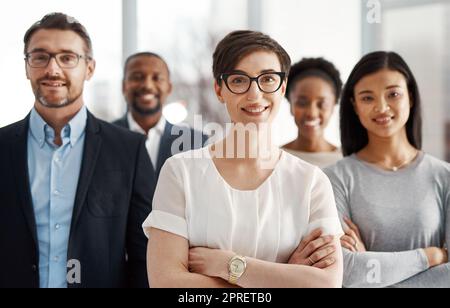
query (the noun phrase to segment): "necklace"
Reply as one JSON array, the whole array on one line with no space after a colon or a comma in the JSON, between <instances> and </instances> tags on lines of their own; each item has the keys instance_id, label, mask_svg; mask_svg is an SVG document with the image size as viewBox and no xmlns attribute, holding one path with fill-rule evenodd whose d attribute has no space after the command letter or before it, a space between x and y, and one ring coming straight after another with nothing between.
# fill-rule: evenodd
<instances>
[{"instance_id":1,"label":"necklace","mask_svg":"<svg viewBox=\"0 0 450 308\"><path fill-rule=\"evenodd\" d=\"M389 166L383 165L385 168L394 172L396 172L403 167L409 164L416 159L417 156L419 152L420 151L416 151L412 157L413 158L409 158L401 163L401 164L393 166Z\"/></svg>"}]
</instances>

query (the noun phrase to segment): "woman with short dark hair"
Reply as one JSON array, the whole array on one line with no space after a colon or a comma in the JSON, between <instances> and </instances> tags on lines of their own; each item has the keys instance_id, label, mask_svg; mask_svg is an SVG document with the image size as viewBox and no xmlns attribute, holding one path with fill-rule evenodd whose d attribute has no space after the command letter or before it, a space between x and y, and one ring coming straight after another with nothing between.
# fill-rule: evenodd
<instances>
[{"instance_id":1,"label":"woman with short dark hair","mask_svg":"<svg viewBox=\"0 0 450 308\"><path fill-rule=\"evenodd\" d=\"M341 239L344 255L344 287L450 287L450 266L445 243L450 243L450 165L421 151L421 101L417 83L408 65L398 54L391 52L374 52L363 57L353 70L344 88L341 100L341 135L343 151L346 158L325 170L333 185L338 210L345 223L344 227L346 234Z\"/></svg>"},{"instance_id":2,"label":"woman with short dark hair","mask_svg":"<svg viewBox=\"0 0 450 308\"><path fill-rule=\"evenodd\" d=\"M290 58L284 49L270 37L259 32L247 31L237 31L229 34L218 45L214 54L215 91L219 101L225 105L232 121L232 127L225 139L203 149L175 156L167 161L162 170L153 203L153 211L144 224L144 230L149 237L148 268L151 287L229 287L235 285L241 287L340 287L342 282L342 256L339 239L343 233L338 218L331 185L325 174L319 169L281 150L271 142L270 129L286 90L286 80L290 66Z\"/></svg>"}]
</instances>

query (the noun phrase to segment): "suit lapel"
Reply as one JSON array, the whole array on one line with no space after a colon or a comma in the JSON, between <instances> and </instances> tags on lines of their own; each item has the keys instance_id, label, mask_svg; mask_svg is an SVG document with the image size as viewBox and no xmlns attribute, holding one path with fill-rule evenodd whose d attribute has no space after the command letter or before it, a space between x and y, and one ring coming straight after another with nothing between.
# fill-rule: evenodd
<instances>
[{"instance_id":1,"label":"suit lapel","mask_svg":"<svg viewBox=\"0 0 450 308\"><path fill-rule=\"evenodd\" d=\"M28 138L29 114L26 119L19 123L16 135L16 139L12 144L11 149L12 165L15 169L15 181L26 221L33 239L36 245L38 244L37 235L37 230L35 216L32 201L28 170Z\"/></svg>"},{"instance_id":2,"label":"suit lapel","mask_svg":"<svg viewBox=\"0 0 450 308\"><path fill-rule=\"evenodd\" d=\"M123 118L123 122L125 126L125 127L129 129L130 126L129 123L127 114L125 114L125 116Z\"/></svg>"},{"instance_id":3,"label":"suit lapel","mask_svg":"<svg viewBox=\"0 0 450 308\"><path fill-rule=\"evenodd\" d=\"M128 113L127 113L114 124L116 124L122 127L129 129L130 125L129 127L128 117Z\"/></svg>"},{"instance_id":4,"label":"suit lapel","mask_svg":"<svg viewBox=\"0 0 450 308\"><path fill-rule=\"evenodd\" d=\"M85 142L84 148L81 168L75 200L72 221L72 226L71 230L73 230L81 214L91 180L94 172L101 146L102 140L99 134L100 128L96 119L88 112L88 116L87 120Z\"/></svg>"},{"instance_id":5,"label":"suit lapel","mask_svg":"<svg viewBox=\"0 0 450 308\"><path fill-rule=\"evenodd\" d=\"M158 176L162 167L167 159L172 156L171 154L171 150L173 139L174 138L171 134L172 129L173 125L168 122L166 122L166 126L165 127L164 132L161 138L159 147L157 163L155 170Z\"/></svg>"}]
</instances>

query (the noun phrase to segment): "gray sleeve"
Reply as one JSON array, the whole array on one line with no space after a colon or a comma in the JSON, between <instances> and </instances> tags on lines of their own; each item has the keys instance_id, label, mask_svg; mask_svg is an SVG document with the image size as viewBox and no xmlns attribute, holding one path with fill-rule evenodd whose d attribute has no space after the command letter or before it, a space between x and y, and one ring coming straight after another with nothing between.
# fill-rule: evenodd
<instances>
[{"instance_id":1,"label":"gray sleeve","mask_svg":"<svg viewBox=\"0 0 450 308\"><path fill-rule=\"evenodd\" d=\"M375 252L355 253L343 248L344 264L344 273L343 286L347 288L356 287L365 288L386 287L394 285L418 274L429 268L428 260L425 253L422 249L401 252ZM343 175L337 176L333 169L329 168L324 171L329 177L332 184L338 211L341 218L345 216L351 218L349 206L349 200L347 188L343 180Z\"/></svg>"},{"instance_id":2,"label":"gray sleeve","mask_svg":"<svg viewBox=\"0 0 450 308\"><path fill-rule=\"evenodd\" d=\"M450 262L430 269L396 285L393 287L404 288L450 288ZM450 186L447 186L448 188L444 197L444 204L446 208L445 226L446 238L446 245L448 249L450 247Z\"/></svg>"},{"instance_id":3,"label":"gray sleeve","mask_svg":"<svg viewBox=\"0 0 450 308\"><path fill-rule=\"evenodd\" d=\"M450 262L430 269L406 280L393 286L393 287L398 288L450 288Z\"/></svg>"},{"instance_id":4,"label":"gray sleeve","mask_svg":"<svg viewBox=\"0 0 450 308\"><path fill-rule=\"evenodd\" d=\"M343 219L345 217L351 218L348 199L348 194L346 185L343 182L340 177L338 177L334 171L333 167L324 169L325 173L328 177L332 185L333 190L335 198L336 205L338 212L338 214L341 220L341 224L346 227L346 225Z\"/></svg>"},{"instance_id":5,"label":"gray sleeve","mask_svg":"<svg viewBox=\"0 0 450 308\"><path fill-rule=\"evenodd\" d=\"M424 251L422 249L400 252L374 252L354 253L344 248L343 250L344 260L344 273L343 286L346 288L379 288L392 286L418 274L428 269L428 261Z\"/></svg>"}]
</instances>

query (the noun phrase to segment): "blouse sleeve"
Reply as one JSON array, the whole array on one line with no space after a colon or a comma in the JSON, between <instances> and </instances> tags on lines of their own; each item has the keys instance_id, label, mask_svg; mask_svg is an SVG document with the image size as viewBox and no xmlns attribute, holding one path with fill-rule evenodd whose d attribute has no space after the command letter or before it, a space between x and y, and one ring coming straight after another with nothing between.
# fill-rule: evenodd
<instances>
[{"instance_id":1,"label":"blouse sleeve","mask_svg":"<svg viewBox=\"0 0 450 308\"><path fill-rule=\"evenodd\" d=\"M341 226L337 211L333 192L331 184L328 178L319 168L315 168L315 172L311 190L311 199L309 223L307 234L320 227L323 231L323 235L334 235L340 238L344 233Z\"/></svg>"},{"instance_id":2,"label":"blouse sleeve","mask_svg":"<svg viewBox=\"0 0 450 308\"><path fill-rule=\"evenodd\" d=\"M176 158L169 158L162 168L154 195L153 204L153 210L143 224L144 232L148 238L148 228L155 228L175 234L188 239L188 230L185 211L186 206L184 186L182 181L181 168Z\"/></svg>"}]
</instances>

